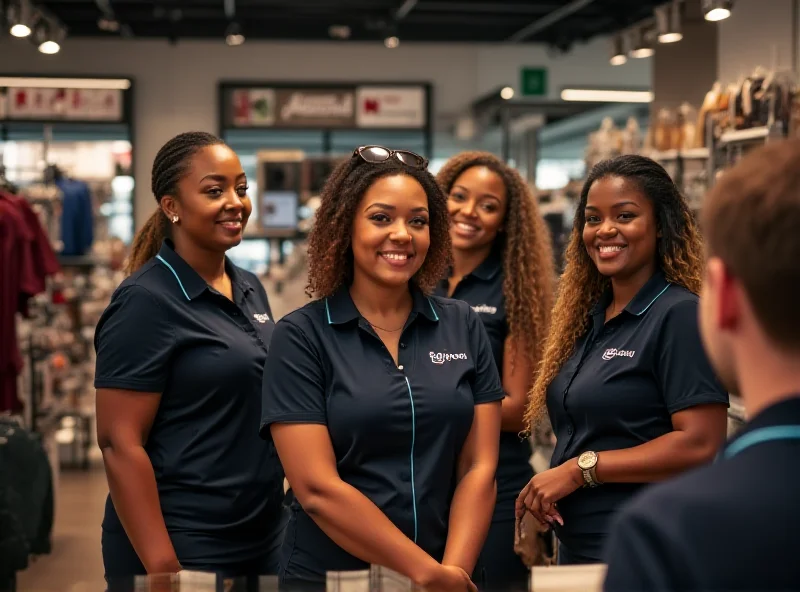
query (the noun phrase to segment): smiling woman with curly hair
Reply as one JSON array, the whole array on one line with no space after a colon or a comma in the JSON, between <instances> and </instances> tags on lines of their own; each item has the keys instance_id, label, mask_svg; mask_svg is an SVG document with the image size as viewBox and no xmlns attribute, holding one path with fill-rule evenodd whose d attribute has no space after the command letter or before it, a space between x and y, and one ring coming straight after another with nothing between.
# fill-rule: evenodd
<instances>
[{"instance_id":1,"label":"smiling woman with curly hair","mask_svg":"<svg viewBox=\"0 0 800 592\"><path fill-rule=\"evenodd\" d=\"M283 583L324 585L327 572L367 569L370 564L383 565L403 574L424 588L475 592L471 577L490 523L496 495L495 483L503 390L492 358L490 342L477 314L464 303L428 295L447 267L450 254L446 200L421 156L374 146L360 148L327 180L309 243L309 291L317 300L281 319L276 325L264 374L262 436L273 439L295 497L280 570Z\"/></svg>"},{"instance_id":2,"label":"smiling woman with curly hair","mask_svg":"<svg viewBox=\"0 0 800 592\"><path fill-rule=\"evenodd\" d=\"M517 514L529 510L540 522L553 524L560 541L559 561L566 564L599 562L610 519L617 509L646 483L659 481L711 460L726 436L727 393L716 378L702 347L697 323L698 295L702 274L702 244L691 211L665 170L658 163L640 156L629 155L602 162L592 170L581 193L542 365L532 391L526 419L529 429L548 413L557 442L549 470L535 476L518 497Z\"/></svg>"},{"instance_id":3,"label":"smiling woman with curly hair","mask_svg":"<svg viewBox=\"0 0 800 592\"><path fill-rule=\"evenodd\" d=\"M481 556L486 586L493 589L527 588L528 570L514 551L514 500L533 474L530 462L532 450L528 439L518 437L523 427L523 416L535 368L542 355L553 301L554 267L549 231L538 212L536 199L531 189L518 173L492 154L481 152L465 152L450 159L436 177L448 198L453 248L453 264L449 277L442 281L436 293L465 301L479 313L489 335L497 368L501 375L506 397L502 402L503 416L497 479L498 497L490 531Z\"/></svg>"}]
</instances>

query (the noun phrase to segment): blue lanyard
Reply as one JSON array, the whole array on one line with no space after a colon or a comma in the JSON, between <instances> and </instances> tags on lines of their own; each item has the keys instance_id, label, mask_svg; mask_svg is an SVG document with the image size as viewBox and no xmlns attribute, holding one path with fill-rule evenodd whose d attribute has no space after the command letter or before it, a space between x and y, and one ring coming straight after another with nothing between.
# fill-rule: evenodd
<instances>
[{"instance_id":1,"label":"blue lanyard","mask_svg":"<svg viewBox=\"0 0 800 592\"><path fill-rule=\"evenodd\" d=\"M800 440L800 425L782 425L758 429L743 435L731 443L722 453L723 458L728 459L757 444L774 441L787 440Z\"/></svg>"}]
</instances>

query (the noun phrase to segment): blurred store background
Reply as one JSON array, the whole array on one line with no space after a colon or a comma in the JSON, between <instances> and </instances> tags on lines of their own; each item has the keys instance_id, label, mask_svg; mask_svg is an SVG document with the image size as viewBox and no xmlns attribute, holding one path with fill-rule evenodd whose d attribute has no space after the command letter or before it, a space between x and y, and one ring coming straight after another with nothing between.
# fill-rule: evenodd
<instances>
[{"instance_id":1,"label":"blurred store background","mask_svg":"<svg viewBox=\"0 0 800 592\"><path fill-rule=\"evenodd\" d=\"M122 265L133 236L157 205L150 191L150 167L158 147L179 132L201 129L221 135L239 154L248 175L255 210L245 240L230 255L262 278L278 317L304 303L304 239L313 222L316 196L333 166L358 146L375 143L412 150L428 157L434 172L451 156L466 149L488 150L516 166L537 192L559 254L571 226L574 204L586 171L595 162L619 153L645 153L664 163L697 210L716 175L750 149L778 137L797 136L800 111L797 94L800 11L795 0L273 0L0 0L0 193L21 199L37 215L36 230L56 255L56 265L38 264L34 271L42 283L23 308L0 303L2 340L14 342L23 364L14 364L6 347L0 360L0 443L22 425L48 454L40 474L48 484L26 516L45 530L44 540L21 536L19 565L0 577L23 591L56 592L103 589L98 537L106 488L94 439L93 327L122 276ZM13 484L12 467L0 444L0 504ZM0 549L11 539L0 518ZM14 263L0 252L7 274ZM540 450L537 463L546 463L547 450Z\"/></svg>"}]
</instances>

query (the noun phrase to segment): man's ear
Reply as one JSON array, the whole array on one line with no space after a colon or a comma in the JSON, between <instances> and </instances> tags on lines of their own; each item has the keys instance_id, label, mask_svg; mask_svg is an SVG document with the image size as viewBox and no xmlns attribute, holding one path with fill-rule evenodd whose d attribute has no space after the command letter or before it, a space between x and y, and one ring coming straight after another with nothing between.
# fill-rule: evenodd
<instances>
[{"instance_id":1,"label":"man's ear","mask_svg":"<svg viewBox=\"0 0 800 592\"><path fill-rule=\"evenodd\" d=\"M714 305L716 312L715 322L720 329L729 331L737 328L741 321L742 304L741 300L742 294L741 285L728 266L720 259L715 256L708 260L706 276L712 296L715 300Z\"/></svg>"}]
</instances>

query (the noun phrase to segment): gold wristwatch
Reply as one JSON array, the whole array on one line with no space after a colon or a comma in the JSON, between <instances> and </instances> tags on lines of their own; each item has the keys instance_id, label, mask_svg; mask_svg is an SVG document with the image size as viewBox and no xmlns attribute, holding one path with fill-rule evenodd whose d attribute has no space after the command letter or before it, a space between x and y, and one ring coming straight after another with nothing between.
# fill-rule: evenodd
<instances>
[{"instance_id":1,"label":"gold wristwatch","mask_svg":"<svg viewBox=\"0 0 800 592\"><path fill-rule=\"evenodd\" d=\"M586 451L579 456L577 461L587 487L597 487L600 483L597 478L596 473L596 468L599 458L598 453L591 451Z\"/></svg>"}]
</instances>

